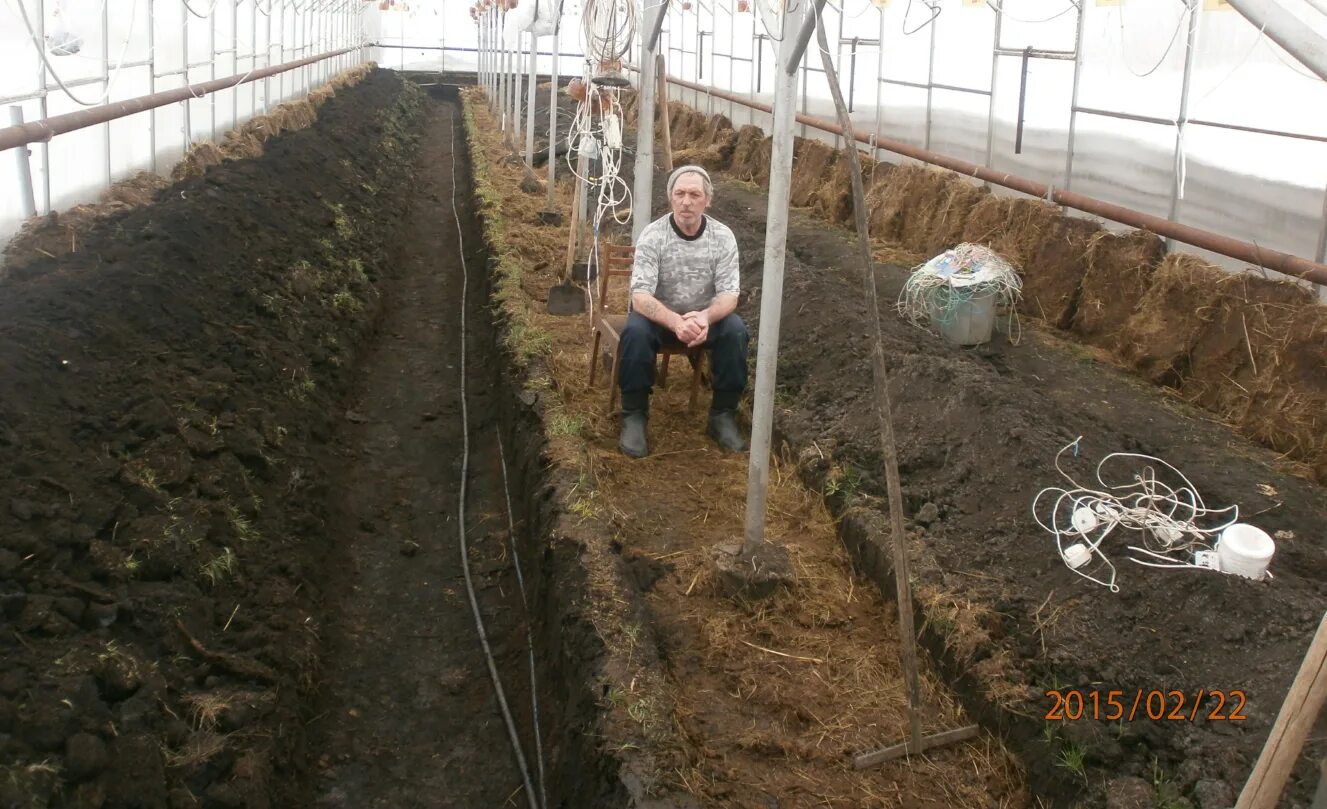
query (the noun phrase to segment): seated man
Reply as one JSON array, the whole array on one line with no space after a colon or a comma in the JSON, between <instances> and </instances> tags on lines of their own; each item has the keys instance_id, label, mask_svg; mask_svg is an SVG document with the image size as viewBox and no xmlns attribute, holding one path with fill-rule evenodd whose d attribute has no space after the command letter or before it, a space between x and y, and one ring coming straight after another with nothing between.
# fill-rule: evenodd
<instances>
[{"instance_id":1,"label":"seated man","mask_svg":"<svg viewBox=\"0 0 1327 809\"><path fill-rule=\"evenodd\" d=\"M657 353L666 342L679 342L689 347L703 346L711 352L713 398L707 430L724 451L745 451L746 445L736 420L736 409L746 385L748 333L743 322L735 312L739 291L739 261L736 240L731 230L703 213L711 205L713 190L707 171L695 165L677 168L668 179L667 191L672 213L646 225L636 245L630 287L632 308L620 340L620 377L622 420L619 447L624 454L638 458L648 454L647 429L649 398L654 383Z\"/></svg>"}]
</instances>

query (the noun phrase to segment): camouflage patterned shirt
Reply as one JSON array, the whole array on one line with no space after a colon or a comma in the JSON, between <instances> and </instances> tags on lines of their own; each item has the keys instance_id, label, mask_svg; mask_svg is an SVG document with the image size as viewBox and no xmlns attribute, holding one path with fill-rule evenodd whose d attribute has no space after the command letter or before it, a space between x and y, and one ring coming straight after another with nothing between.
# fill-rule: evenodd
<instances>
[{"instance_id":1,"label":"camouflage patterned shirt","mask_svg":"<svg viewBox=\"0 0 1327 809\"><path fill-rule=\"evenodd\" d=\"M703 217L701 229L694 237L686 237L675 225L669 213L650 223L642 232L636 246L629 291L649 293L670 309L679 314L701 310L709 306L718 293L738 295L740 278L738 249L735 237L728 227L707 216Z\"/></svg>"}]
</instances>

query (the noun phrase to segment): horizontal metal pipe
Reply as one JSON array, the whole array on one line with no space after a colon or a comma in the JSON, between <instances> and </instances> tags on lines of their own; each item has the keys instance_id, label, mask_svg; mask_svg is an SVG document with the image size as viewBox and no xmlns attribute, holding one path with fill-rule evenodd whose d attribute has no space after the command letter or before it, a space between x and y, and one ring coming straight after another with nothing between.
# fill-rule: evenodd
<instances>
[{"instance_id":1,"label":"horizontal metal pipe","mask_svg":"<svg viewBox=\"0 0 1327 809\"><path fill-rule=\"evenodd\" d=\"M1047 50L1027 49L1027 56L1031 58L1037 58L1057 60L1075 60L1076 54L1072 51L1053 51ZM999 48L995 51L998 55L1022 58L1025 53L1025 49Z\"/></svg>"},{"instance_id":2,"label":"horizontal metal pipe","mask_svg":"<svg viewBox=\"0 0 1327 809\"><path fill-rule=\"evenodd\" d=\"M1327 143L1327 136L1314 135L1253 127L1190 118L1186 123L1192 125L1246 132L1257 134ZM1158 117L1148 116L1076 106L1075 111L1096 116L1108 117L1145 123L1174 127L1178 122Z\"/></svg>"},{"instance_id":3,"label":"horizontal metal pipe","mask_svg":"<svg viewBox=\"0 0 1327 809\"><path fill-rule=\"evenodd\" d=\"M461 53L479 53L481 49L450 46L443 47L439 46L422 46L385 44L379 43L364 46L370 47L411 50L436 50ZM569 57L584 58L584 53L576 53L560 52L556 55L563 57ZM538 55L543 56L551 56L552 52L539 50Z\"/></svg>"},{"instance_id":4,"label":"horizontal metal pipe","mask_svg":"<svg viewBox=\"0 0 1327 809\"><path fill-rule=\"evenodd\" d=\"M1327 286L1327 265L1144 213L1130 208L1054 187L1020 176L1003 172L856 129L846 132L834 122L798 112L796 122L833 134L852 137L857 141L1013 190L1133 227L1139 228L1235 259ZM731 93L669 76L668 81L678 86L700 92L770 114L774 111L771 106Z\"/></svg>"},{"instance_id":5,"label":"horizontal metal pipe","mask_svg":"<svg viewBox=\"0 0 1327 809\"><path fill-rule=\"evenodd\" d=\"M347 53L358 49L350 47L238 75L81 110L21 125L0 129L0 151L49 140L55 136L178 102L200 98L208 94L298 68Z\"/></svg>"}]
</instances>

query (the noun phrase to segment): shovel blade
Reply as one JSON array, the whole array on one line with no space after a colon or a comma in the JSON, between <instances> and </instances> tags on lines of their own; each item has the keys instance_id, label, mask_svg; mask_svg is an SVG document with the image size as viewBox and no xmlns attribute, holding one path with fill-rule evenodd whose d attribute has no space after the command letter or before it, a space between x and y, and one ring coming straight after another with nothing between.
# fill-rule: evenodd
<instances>
[{"instance_id":1,"label":"shovel blade","mask_svg":"<svg viewBox=\"0 0 1327 809\"><path fill-rule=\"evenodd\" d=\"M582 289L569 283L564 283L550 287L547 303L547 310L549 314L557 316L570 316L584 313L586 309L585 295Z\"/></svg>"}]
</instances>

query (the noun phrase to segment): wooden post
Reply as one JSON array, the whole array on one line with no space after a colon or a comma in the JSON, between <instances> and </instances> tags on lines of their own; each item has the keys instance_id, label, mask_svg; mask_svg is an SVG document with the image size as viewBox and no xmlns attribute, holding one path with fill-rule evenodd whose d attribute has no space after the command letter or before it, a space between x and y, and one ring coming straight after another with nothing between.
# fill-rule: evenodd
<instances>
[{"instance_id":1,"label":"wooden post","mask_svg":"<svg viewBox=\"0 0 1327 809\"><path fill-rule=\"evenodd\" d=\"M1295 679L1284 701L1270 734L1236 805L1236 809L1274 809L1327 695L1327 614L1324 614Z\"/></svg>"},{"instance_id":2,"label":"wooden post","mask_svg":"<svg viewBox=\"0 0 1327 809\"><path fill-rule=\"evenodd\" d=\"M670 120L670 112L666 66L664 57L661 53L656 55L656 66L655 70L658 84L656 104L661 120L662 168L669 173L674 169L671 143Z\"/></svg>"}]
</instances>

